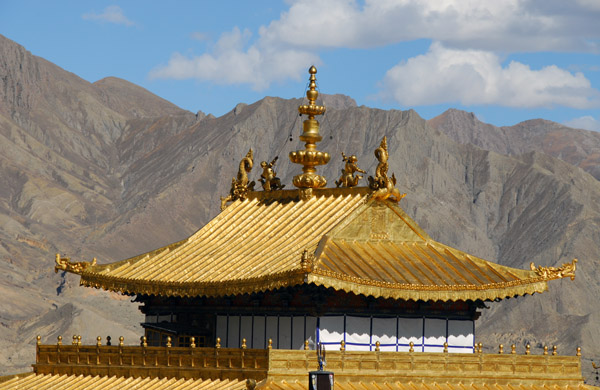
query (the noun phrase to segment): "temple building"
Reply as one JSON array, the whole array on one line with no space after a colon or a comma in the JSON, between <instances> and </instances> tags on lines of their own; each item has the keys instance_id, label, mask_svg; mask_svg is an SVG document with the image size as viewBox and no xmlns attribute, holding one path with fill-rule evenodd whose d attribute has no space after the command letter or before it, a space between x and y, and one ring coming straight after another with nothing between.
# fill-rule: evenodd
<instances>
[{"instance_id":1,"label":"temple building","mask_svg":"<svg viewBox=\"0 0 600 390\"><path fill-rule=\"evenodd\" d=\"M389 176L386 137L374 152L378 162L375 172L364 179L368 186L358 186L361 170L355 156L344 156L345 168L333 187L316 169L330 160L330 154L316 149L321 137L317 117L327 110L317 103L316 68L312 66L306 104L299 107L299 113L306 117L300 137L306 148L288 153L291 161L303 167L293 179L293 189L275 176L276 159L261 161L260 183L251 180L255 163L252 149L242 159L228 195L222 198L221 213L189 238L132 258L106 264L75 262L57 255L55 270L79 274L81 285L134 296L145 316L141 340L127 346L122 338L108 346L99 337L96 345L83 346L77 338L43 345L39 336L33 374L3 379L0 389L27 388L114 388L309 389L308 372L318 369L317 349L326 351L326 369L335 374L335 389L489 389L572 389L584 387L579 349L572 356L559 356L555 347L546 347L544 355L531 355L529 346L518 355L515 346L499 346L498 354L484 354L475 334L475 323L486 303L547 291L549 280L575 276L576 260L557 268L531 265L529 270L510 268L477 257L435 241L404 212L399 203L405 195L397 189L395 175Z\"/></svg>"}]
</instances>

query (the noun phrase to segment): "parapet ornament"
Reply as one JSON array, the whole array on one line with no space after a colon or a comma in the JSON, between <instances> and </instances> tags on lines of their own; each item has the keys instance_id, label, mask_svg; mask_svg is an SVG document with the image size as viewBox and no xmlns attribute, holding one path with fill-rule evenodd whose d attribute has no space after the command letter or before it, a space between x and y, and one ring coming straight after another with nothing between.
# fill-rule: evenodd
<instances>
[{"instance_id":1,"label":"parapet ornament","mask_svg":"<svg viewBox=\"0 0 600 390\"><path fill-rule=\"evenodd\" d=\"M557 279L569 277L573 280L575 279L575 275L577 259L573 259L572 263L565 263L559 267L547 267L537 266L537 268L533 262L530 263L530 269L536 273L536 274L544 279Z\"/></svg>"},{"instance_id":2,"label":"parapet ornament","mask_svg":"<svg viewBox=\"0 0 600 390\"><path fill-rule=\"evenodd\" d=\"M246 156L240 161L237 177L233 178L229 195L226 197L221 197L221 210L224 210L227 202L231 202L240 199L245 199L248 191L254 191L255 181L249 182L248 177L248 173L252 170L253 164L253 151L251 148Z\"/></svg>"},{"instance_id":3,"label":"parapet ornament","mask_svg":"<svg viewBox=\"0 0 600 390\"><path fill-rule=\"evenodd\" d=\"M395 186L396 180L394 173L391 178L387 176L388 168L388 158L389 156L387 148L387 138L384 136L378 148L374 152L375 155L378 161L375 177L369 176L368 180L369 182L369 187L374 191L371 196L373 199L384 200L389 199L393 201L398 202L404 197L406 196L406 192L402 194Z\"/></svg>"},{"instance_id":4,"label":"parapet ornament","mask_svg":"<svg viewBox=\"0 0 600 390\"><path fill-rule=\"evenodd\" d=\"M97 262L96 258L93 258L92 262L84 262L86 261L78 262L70 262L70 258L66 257L62 257L57 252L55 260L56 265L55 266L55 271L56 273L60 270L69 272L79 274L91 266L95 266Z\"/></svg>"}]
</instances>

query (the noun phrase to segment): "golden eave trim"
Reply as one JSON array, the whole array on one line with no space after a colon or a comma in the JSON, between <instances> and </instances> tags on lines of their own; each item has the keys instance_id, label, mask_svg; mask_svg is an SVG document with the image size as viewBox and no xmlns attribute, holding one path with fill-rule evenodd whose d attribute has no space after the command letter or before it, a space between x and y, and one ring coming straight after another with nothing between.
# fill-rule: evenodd
<instances>
[{"instance_id":1,"label":"golden eave trim","mask_svg":"<svg viewBox=\"0 0 600 390\"><path fill-rule=\"evenodd\" d=\"M397 283L369 280L359 278L322 269L316 269L311 273L307 275L307 282L353 293L376 297L413 300L439 300L443 301L464 300L492 300L543 292L548 291L547 279L536 277L505 282L480 285L432 285Z\"/></svg>"},{"instance_id":2,"label":"golden eave trim","mask_svg":"<svg viewBox=\"0 0 600 390\"><path fill-rule=\"evenodd\" d=\"M222 296L258 292L302 284L306 281L306 275L300 268L276 274L259 277L215 282L177 282L130 279L125 279L89 273L81 274L80 285L108 290L130 295L138 294L168 296L188 297L203 296Z\"/></svg>"},{"instance_id":3,"label":"golden eave trim","mask_svg":"<svg viewBox=\"0 0 600 390\"><path fill-rule=\"evenodd\" d=\"M439 300L443 301L462 300L490 300L528 294L541 293L547 290L547 279L539 277L520 280L482 285L447 285L443 286L395 283L367 280L320 269L307 273L300 269L296 269L278 274L262 277L220 282L193 283L148 281L108 277L96 274L85 274L81 276L80 285L129 294L137 294L188 297L201 296L218 296L233 295L271 290L283 287L312 283L362 295L386 298L421 300Z\"/></svg>"}]
</instances>

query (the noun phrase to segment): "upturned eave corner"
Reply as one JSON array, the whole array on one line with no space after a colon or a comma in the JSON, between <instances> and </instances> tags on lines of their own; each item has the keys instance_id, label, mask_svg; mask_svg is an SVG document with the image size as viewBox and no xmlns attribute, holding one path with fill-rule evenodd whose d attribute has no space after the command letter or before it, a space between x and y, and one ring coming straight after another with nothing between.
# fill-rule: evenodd
<instances>
[{"instance_id":1,"label":"upturned eave corner","mask_svg":"<svg viewBox=\"0 0 600 390\"><path fill-rule=\"evenodd\" d=\"M62 271L80 275L85 271L91 268L96 266L97 262L96 258L93 258L92 262L87 262L83 261L77 262L71 262L69 257L61 257L58 252L55 256L55 268L54 266L55 273Z\"/></svg>"},{"instance_id":2,"label":"upturned eave corner","mask_svg":"<svg viewBox=\"0 0 600 390\"><path fill-rule=\"evenodd\" d=\"M530 264L530 269L537 275L541 278L545 280L552 280L565 278L569 278L573 281L575 279L576 265L579 259L574 259L569 264L568 262L559 267L544 267L540 265L536 266L533 261Z\"/></svg>"}]
</instances>

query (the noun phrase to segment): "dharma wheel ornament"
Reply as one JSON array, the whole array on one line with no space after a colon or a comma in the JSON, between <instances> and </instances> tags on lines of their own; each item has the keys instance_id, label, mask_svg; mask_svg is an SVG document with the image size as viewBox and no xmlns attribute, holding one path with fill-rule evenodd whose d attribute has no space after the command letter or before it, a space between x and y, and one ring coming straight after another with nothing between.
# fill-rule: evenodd
<instances>
[{"instance_id":1,"label":"dharma wheel ornament","mask_svg":"<svg viewBox=\"0 0 600 390\"><path fill-rule=\"evenodd\" d=\"M319 94L316 88L316 76L317 70L315 66L311 66L309 70L310 75L309 82L310 80L309 88L306 94L310 104L299 106L298 110L301 115L308 115L308 119L303 122L303 132L299 139L305 142L305 150L301 150L290 152L289 157L291 162L303 165L303 173L294 177L293 182L294 186L304 189L321 188L327 184L326 178L316 173L316 166L327 164L330 159L330 155L326 152L321 152L316 149L316 143L322 140L322 136L319 133L319 123L315 118L315 116L324 114L326 110L325 106L316 105L316 101Z\"/></svg>"}]
</instances>

